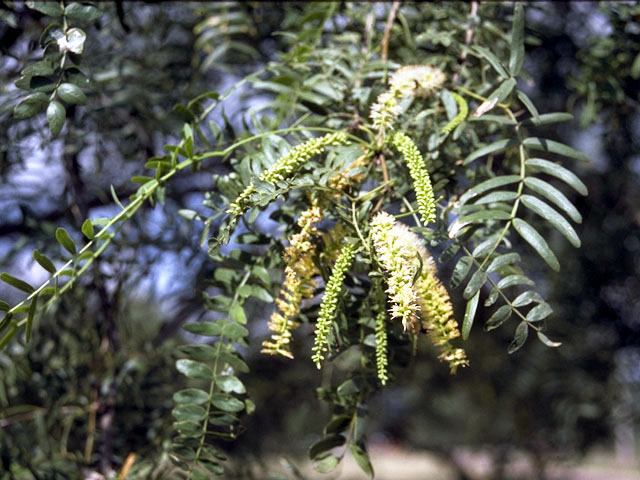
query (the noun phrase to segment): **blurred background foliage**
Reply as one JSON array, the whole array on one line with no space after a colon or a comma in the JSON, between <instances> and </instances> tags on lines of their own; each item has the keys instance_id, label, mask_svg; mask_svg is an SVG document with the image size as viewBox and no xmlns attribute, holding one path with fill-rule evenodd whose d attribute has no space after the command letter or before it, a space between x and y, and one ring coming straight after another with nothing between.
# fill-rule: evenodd
<instances>
[{"instance_id":1,"label":"blurred background foliage","mask_svg":"<svg viewBox=\"0 0 640 480\"><path fill-rule=\"evenodd\" d=\"M534 469L519 478L544 478L546 464L577 458L595 449L604 449L633 464L640 438L640 182L640 6L634 3L538 2L527 6L526 71L530 78L522 87L542 112L573 111L576 119L553 130L555 135L586 153L591 161L576 172L589 188L589 197L572 197L584 218L579 232L584 245L577 250L552 235L549 241L563 263L559 274L541 268L537 257L525 258L555 310L549 329L564 346L552 350L532 341L514 355L506 355L510 334L502 329L489 336L477 328L465 345L472 366L452 376L429 355L412 358L409 368L371 402L368 428L374 453L396 446L434 453L449 464L455 478L471 478L460 449L485 451L493 465L486 478L517 478L505 466L516 453L528 453ZM339 14L328 28L323 23L328 7L361 20L363 30L367 12L374 11L377 43L392 4L222 3L100 3L101 17L86 27L87 41L80 65L90 78L87 106L68 108L64 136L51 140L43 116L16 122L11 111L25 93L13 86L23 68L38 56L37 41L49 19L19 2L0 2L0 179L0 259L3 272L29 272L34 282L43 279L29 256L34 247L57 259L60 248L51 242L56 226L65 226L75 236L88 215L108 216L117 211L109 191L111 184L123 199L136 190L128 178L141 172L145 161L178 136L184 112L174 107L208 90L223 91L244 75L263 68L280 77L283 90L256 93L243 88L214 115L227 129L242 128L246 112L273 108L273 128L292 111L291 91L299 94L301 115L324 107L304 100L322 88L321 79L297 84L298 60L322 46L321 28L341 29ZM171 396L184 379L175 373L173 346L183 341L178 332L183 322L207 317L200 295L214 269L199 241L201 232L178 214L179 209L196 208L213 185L211 175L224 169L220 167L182 173L165 189L165 206L147 206L126 225L116 242L71 292L39 321L38 331L28 348L16 342L0 354L0 478L79 478L121 470L129 457L135 460L127 478L170 478L166 441L171 428ZM253 372L245 381L258 410L243 421L250 433L226 447L233 464L227 478L266 478L270 459L285 456L296 462L319 435L329 414L315 397L315 389L332 378L331 367L318 375L312 363L259 355L259 344L266 334L266 312L250 304L251 343L244 356ZM470 20L471 4L458 4L458 14L448 16L449 30L425 27L453 10L407 2L391 30L388 57L401 64L428 63L430 54L445 52ZM509 25L511 4L481 4L472 22L478 36ZM326 51L327 66L348 60L351 32L345 30L342 48ZM294 353L305 359L311 342L303 333ZM459 291L451 291L459 314L465 309ZM18 300L14 292L0 285L2 299ZM302 478L292 466L288 472L271 478ZM456 54L451 56L450 71L457 69Z\"/></svg>"}]
</instances>

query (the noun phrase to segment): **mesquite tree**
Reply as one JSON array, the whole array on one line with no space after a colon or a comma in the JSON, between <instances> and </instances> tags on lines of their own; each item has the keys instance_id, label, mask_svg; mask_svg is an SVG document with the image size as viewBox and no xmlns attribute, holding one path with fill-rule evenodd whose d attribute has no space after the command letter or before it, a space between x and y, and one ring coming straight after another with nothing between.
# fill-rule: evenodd
<instances>
[{"instance_id":1,"label":"mesquite tree","mask_svg":"<svg viewBox=\"0 0 640 480\"><path fill-rule=\"evenodd\" d=\"M132 181L140 187L125 200L112 187L110 192L121 211L109 218L87 218L82 225L82 240L59 226L54 235L66 254L54 259L34 249L32 258L52 276L39 287L3 272L0 280L27 294L17 305L1 301L0 345L4 350L16 342L29 343L40 334L33 324L42 312L58 303L111 245L125 225L148 203L164 203L165 187L183 171L224 165L224 173L214 173L214 188L205 193L200 210L181 209L181 216L203 225L202 238L214 270L202 288L202 308L216 312L215 320L184 323L190 344L178 346L177 370L189 379L189 385L174 392L173 427L169 457L182 476L196 479L224 473L224 458L215 441L235 438L242 429L241 418L257 409L241 378L251 372L241 353L248 345L250 333L245 305L257 301L270 305L269 336L261 340L262 353L315 364L318 370L349 352L352 369L342 383L317 390L320 399L333 405L323 437L309 449L318 471L330 472L348 451L367 474L374 475L367 452L364 427L367 399L399 375L410 356L426 350L454 374L461 368L475 368L464 348L479 308L491 309L484 330L513 329L513 338L505 355L522 348L530 334L549 347L561 346L544 332L553 312L522 265L521 252L534 252L554 271L561 267L547 240L555 229L577 248L581 242L572 224L583 221L565 186L584 196L587 188L570 169L571 161L587 161L584 154L558 141L539 136L538 128L572 119L567 112L540 112L526 93L524 4L396 4L312 4L291 8L284 35L286 50L224 91L207 91L175 109L184 119L177 142L165 145L163 154L149 157ZM14 121L45 116L50 138L67 136L70 110L91 107L92 72L82 70L81 58L89 54L85 26L101 19L106 5L63 2L26 2L51 19L40 38L41 58L25 67L15 85L27 94L14 108ZM224 53L252 48L232 38L250 30L242 6L233 4L197 27L200 43L219 37L231 38L226 52L212 51L203 62L211 64ZM240 113L242 129L228 120L223 109L239 88L269 94L269 99ZM314 340L307 356L294 358L291 345L309 332ZM449 296L457 288L466 302L465 311L455 311ZM453 264L451 278L441 276L441 264ZM489 293L481 306L483 288Z\"/></svg>"}]
</instances>

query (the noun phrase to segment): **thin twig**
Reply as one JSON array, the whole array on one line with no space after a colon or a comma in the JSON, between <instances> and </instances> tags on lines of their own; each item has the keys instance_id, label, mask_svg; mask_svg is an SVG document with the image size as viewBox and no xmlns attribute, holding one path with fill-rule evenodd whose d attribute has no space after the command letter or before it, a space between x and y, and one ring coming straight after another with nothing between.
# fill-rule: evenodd
<instances>
[{"instance_id":1,"label":"thin twig","mask_svg":"<svg viewBox=\"0 0 640 480\"><path fill-rule=\"evenodd\" d=\"M386 82L387 72L386 63L388 55L388 46L390 38L390 33L398 11L400 5L400 1L394 1L391 9L388 16L381 44L381 59L384 65L384 73L383 82L387 83Z\"/></svg>"},{"instance_id":2,"label":"thin twig","mask_svg":"<svg viewBox=\"0 0 640 480\"><path fill-rule=\"evenodd\" d=\"M465 33L465 45L468 46L471 44L473 37L474 29L477 19L478 1L471 1L471 10L469 16L469 23L467 29ZM465 60L467 56L467 50L463 49L457 66L456 71L453 77L452 82L455 86L459 78L459 74L461 70Z\"/></svg>"}]
</instances>

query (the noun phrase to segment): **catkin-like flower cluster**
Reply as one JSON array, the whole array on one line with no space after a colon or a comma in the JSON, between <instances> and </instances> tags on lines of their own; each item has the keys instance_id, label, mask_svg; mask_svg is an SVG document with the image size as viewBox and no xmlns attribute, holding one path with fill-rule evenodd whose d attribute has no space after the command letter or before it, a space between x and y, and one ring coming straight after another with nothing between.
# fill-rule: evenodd
<instances>
[{"instance_id":1,"label":"catkin-like flower cluster","mask_svg":"<svg viewBox=\"0 0 640 480\"><path fill-rule=\"evenodd\" d=\"M315 331L315 338L312 359L319 370L321 367L321 362L324 358L324 353L328 351L328 345L330 329L335 317L340 292L341 292L345 276L355 256L355 246L349 243L344 246L339 255L326 286L324 295L321 304Z\"/></svg>"},{"instance_id":2,"label":"catkin-like flower cluster","mask_svg":"<svg viewBox=\"0 0 640 480\"><path fill-rule=\"evenodd\" d=\"M444 73L440 70L430 65L413 65L399 68L391 77L390 82L390 90L401 92L401 96L407 96L426 97L437 88L441 86L445 79Z\"/></svg>"},{"instance_id":3,"label":"catkin-like flower cluster","mask_svg":"<svg viewBox=\"0 0 640 480\"><path fill-rule=\"evenodd\" d=\"M436 214L435 201L430 176L424 164L424 160L418 149L410 137L401 132L397 132L393 137L392 141L394 145L402 154L408 166L410 175L413 181L414 188L418 205L418 210L421 215L424 226L436 220Z\"/></svg>"},{"instance_id":4,"label":"catkin-like flower cluster","mask_svg":"<svg viewBox=\"0 0 640 480\"><path fill-rule=\"evenodd\" d=\"M340 131L308 140L291 149L288 153L279 159L268 169L261 173L260 180L271 183L275 183L280 182L289 177L294 171L305 163L313 156L322 153L327 146L343 144L347 143L347 137L345 132ZM239 215L243 213L249 205L249 198L256 190L254 184L250 183L245 189L228 208L227 213L234 215Z\"/></svg>"},{"instance_id":5,"label":"catkin-like flower cluster","mask_svg":"<svg viewBox=\"0 0 640 480\"><path fill-rule=\"evenodd\" d=\"M417 333L418 329L417 318L418 312L422 320L422 326L427 330L432 341L442 352L439 358L448 362L452 373L459 367L468 364L464 350L451 346L451 341L459 336L458 324L453 317L453 311L450 299L446 289L437 278L437 270L433 260L424 246L423 241L405 225L396 221L394 217L384 212L380 212L371 220L371 232L377 256L387 275L388 294L392 305L390 312L392 319L401 319L405 328Z\"/></svg>"},{"instance_id":6,"label":"catkin-like flower cluster","mask_svg":"<svg viewBox=\"0 0 640 480\"><path fill-rule=\"evenodd\" d=\"M376 318L375 336L376 340L376 364L378 377L382 385L385 385L388 380L388 375L387 371L388 363L388 350L386 324L386 314L383 308L378 314Z\"/></svg>"},{"instance_id":7,"label":"catkin-like flower cluster","mask_svg":"<svg viewBox=\"0 0 640 480\"><path fill-rule=\"evenodd\" d=\"M321 209L314 203L312 207L301 214L298 220L301 231L292 236L283 256L286 264L285 271L285 279L279 296L276 300L277 310L272 314L268 326L273 333L270 340L263 342L261 352L274 355L282 355L289 358L293 358L290 348L291 338L291 331L299 325L296 319L300 311L302 300L313 297L314 284L313 277L319 273L312 259L315 249L311 239L318 233L314 225L320 221L322 217Z\"/></svg>"},{"instance_id":8,"label":"catkin-like flower cluster","mask_svg":"<svg viewBox=\"0 0 640 480\"><path fill-rule=\"evenodd\" d=\"M390 315L392 319L400 319L405 329L417 330L416 316L419 309L416 292L414 291L412 283L417 274L419 267L419 262L417 255L415 235L409 231L405 225L396 222L394 217L384 212L380 212L371 221L371 234L378 260L388 275L387 280L389 298L391 302Z\"/></svg>"},{"instance_id":9,"label":"catkin-like flower cluster","mask_svg":"<svg viewBox=\"0 0 640 480\"><path fill-rule=\"evenodd\" d=\"M389 89L378 96L376 103L372 105L370 116L375 128L381 131L393 129L393 120L403 111L398 102L405 97L426 97L437 88L441 86L445 79L444 73L435 67L428 65L419 65L415 66L405 66L400 68L391 76Z\"/></svg>"}]
</instances>

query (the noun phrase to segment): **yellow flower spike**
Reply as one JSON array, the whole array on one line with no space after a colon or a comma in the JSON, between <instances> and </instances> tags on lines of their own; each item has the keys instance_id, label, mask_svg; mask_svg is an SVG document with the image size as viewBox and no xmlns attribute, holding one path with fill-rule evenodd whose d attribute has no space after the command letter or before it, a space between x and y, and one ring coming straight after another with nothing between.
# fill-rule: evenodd
<instances>
[{"instance_id":1,"label":"yellow flower spike","mask_svg":"<svg viewBox=\"0 0 640 480\"><path fill-rule=\"evenodd\" d=\"M421 215L424 226L436 220L436 210L433 190L429 174L424 164L423 158L414 142L405 134L401 132L397 132L393 137L392 142L397 149L401 152L407 164L411 178L412 178L418 206L418 210Z\"/></svg>"},{"instance_id":2,"label":"yellow flower spike","mask_svg":"<svg viewBox=\"0 0 640 480\"><path fill-rule=\"evenodd\" d=\"M312 207L301 214L298 220L301 231L291 236L289 245L285 249L283 257L286 264L285 271L285 279L279 296L276 300L277 309L272 315L268 326L273 333L270 341L263 341L262 353L277 355L294 358L290 351L291 331L299 325L296 319L300 311L302 300L313 296L314 287L313 276L319 273L312 259L314 251L310 238L318 233L313 225L322 219L322 212L314 201Z\"/></svg>"},{"instance_id":3,"label":"yellow flower spike","mask_svg":"<svg viewBox=\"0 0 640 480\"><path fill-rule=\"evenodd\" d=\"M415 285L421 309L422 323L434 345L438 347L442 352L439 358L449 363L451 373L455 374L458 367L463 367L469 364L463 349L453 347L450 341L460 336L457 322L454 318L452 305L447 291L437 277L437 270L433 259L424 247L420 245L419 249L423 262L423 270Z\"/></svg>"},{"instance_id":4,"label":"yellow flower spike","mask_svg":"<svg viewBox=\"0 0 640 480\"><path fill-rule=\"evenodd\" d=\"M355 256L355 248L353 244L346 244L342 249L334 266L330 277L327 283L321 304L315 331L315 341L312 350L313 352L312 359L318 369L321 369L321 361L325 358L324 353L328 351L329 333L333 322L335 318L339 295L342 290L345 276L347 271L351 265Z\"/></svg>"}]
</instances>

